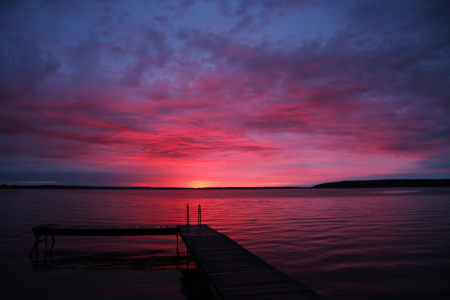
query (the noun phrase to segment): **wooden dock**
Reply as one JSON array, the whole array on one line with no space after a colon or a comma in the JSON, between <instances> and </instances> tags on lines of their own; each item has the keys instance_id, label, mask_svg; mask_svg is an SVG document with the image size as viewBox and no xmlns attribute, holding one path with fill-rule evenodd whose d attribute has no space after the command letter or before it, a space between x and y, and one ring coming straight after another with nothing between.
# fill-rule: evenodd
<instances>
[{"instance_id":1,"label":"wooden dock","mask_svg":"<svg viewBox=\"0 0 450 300\"><path fill-rule=\"evenodd\" d=\"M37 239L30 253L30 257L34 250L38 253L37 247L39 243L45 241L47 249L47 236L52 236L52 249L54 245L54 236L121 236L144 235L180 235L189 253L196 263L216 299L242 300L301 299L324 299L324 298L270 265L247 250L225 235L220 233L206 225L191 225L163 226L158 225L126 226L68 225L44 224L31 229ZM46 236L42 240L41 236Z\"/></svg>"},{"instance_id":2,"label":"wooden dock","mask_svg":"<svg viewBox=\"0 0 450 300\"><path fill-rule=\"evenodd\" d=\"M148 235L175 235L180 233L176 225L134 225L122 226L104 225L106 226L98 225L71 225L49 224L43 224L33 228L32 231L35 236L53 235L66 236L125 236Z\"/></svg>"},{"instance_id":3,"label":"wooden dock","mask_svg":"<svg viewBox=\"0 0 450 300\"><path fill-rule=\"evenodd\" d=\"M127 236L150 235L180 235L179 230L176 225L132 225L124 226L102 225L72 225L50 224L43 224L32 228L32 231L35 236L36 240L29 255L30 257L35 249L38 255L38 244L45 241L45 248L47 252L47 240L48 236L51 236L52 242L51 249L53 249L55 242L54 236ZM177 238L177 247L178 245L178 236ZM42 236L46 236L45 237L41 239Z\"/></svg>"},{"instance_id":4,"label":"wooden dock","mask_svg":"<svg viewBox=\"0 0 450 300\"><path fill-rule=\"evenodd\" d=\"M324 299L324 298L267 263L241 246L225 235L220 233L206 225L179 225L180 234L187 248L210 287L216 299L246 300L263 299L267 300L272 299Z\"/></svg>"}]
</instances>

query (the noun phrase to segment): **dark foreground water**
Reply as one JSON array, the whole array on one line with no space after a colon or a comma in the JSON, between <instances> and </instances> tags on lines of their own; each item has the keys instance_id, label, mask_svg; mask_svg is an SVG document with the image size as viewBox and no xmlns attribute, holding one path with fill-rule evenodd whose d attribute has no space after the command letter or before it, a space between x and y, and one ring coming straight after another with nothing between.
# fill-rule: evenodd
<instances>
[{"instance_id":1,"label":"dark foreground water","mask_svg":"<svg viewBox=\"0 0 450 300\"><path fill-rule=\"evenodd\" d=\"M0 299L210 299L210 295L192 261L187 260L181 239L178 257L175 237L57 237L52 255L41 254L29 260L28 254L34 242L31 227L44 223L109 225L182 224L186 223L186 204L191 205L191 221L196 219L196 205L202 204L202 222L226 234L249 250L300 282L330 299L450 299L450 188L414 188L408 189L254 190L24 190L18 191L0 190Z\"/></svg>"}]
</instances>

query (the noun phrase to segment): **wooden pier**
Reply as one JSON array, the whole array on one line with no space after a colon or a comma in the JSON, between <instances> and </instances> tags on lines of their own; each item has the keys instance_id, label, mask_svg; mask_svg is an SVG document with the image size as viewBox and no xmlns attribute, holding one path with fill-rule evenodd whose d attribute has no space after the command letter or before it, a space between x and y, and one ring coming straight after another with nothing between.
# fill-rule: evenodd
<instances>
[{"instance_id":1,"label":"wooden pier","mask_svg":"<svg viewBox=\"0 0 450 300\"><path fill-rule=\"evenodd\" d=\"M52 249L54 245L54 236L122 236L145 235L180 235L188 250L209 286L216 299L245 300L265 299L263 300L278 299L325 299L319 295L270 265L247 250L225 235L220 233L206 225L151 226L147 225L139 226L112 226L44 224L31 229L37 239L29 256L36 250L39 243L45 241L47 249L47 237L52 236ZM42 235L46 237L41 239Z\"/></svg>"},{"instance_id":2,"label":"wooden pier","mask_svg":"<svg viewBox=\"0 0 450 300\"><path fill-rule=\"evenodd\" d=\"M123 226L71 225L45 224L33 228L32 231L36 238L35 243L30 253L30 257L34 251L38 254L38 243L45 242L47 252L47 239L50 235L52 239L51 250L54 246L54 236L126 236L149 235L177 235L177 253L178 251L178 234L182 239L190 255L194 260L198 268L207 282L215 298L223 300L254 300L259 299L263 300L300 299L308 300L326 299L296 281L247 250L225 235L220 233L206 225L201 225L201 209L199 204L197 225L189 225L189 206L187 206L187 225L173 225L163 226L159 225Z\"/></svg>"},{"instance_id":3,"label":"wooden pier","mask_svg":"<svg viewBox=\"0 0 450 300\"><path fill-rule=\"evenodd\" d=\"M324 299L323 297L296 281L247 250L225 235L220 233L206 225L178 225L181 236L187 248L210 287L210 288L216 299L248 300L259 299Z\"/></svg>"},{"instance_id":4,"label":"wooden pier","mask_svg":"<svg viewBox=\"0 0 450 300\"><path fill-rule=\"evenodd\" d=\"M30 257L36 249L36 256L38 253L38 244L45 241L45 246L46 252L48 247L48 236L50 236L52 240L51 250L53 249L55 242L54 236L128 236L151 235L177 235L177 247L178 245L178 241L179 229L174 225L130 225L126 226L100 225L72 225L50 224L43 224L32 228L32 231L36 239L32 249L29 255Z\"/></svg>"}]
</instances>

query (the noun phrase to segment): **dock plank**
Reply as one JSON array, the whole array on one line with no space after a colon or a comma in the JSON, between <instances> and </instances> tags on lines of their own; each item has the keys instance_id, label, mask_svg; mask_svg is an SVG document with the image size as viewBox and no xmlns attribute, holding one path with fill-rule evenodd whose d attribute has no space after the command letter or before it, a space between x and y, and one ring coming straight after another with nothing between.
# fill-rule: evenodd
<instances>
[{"instance_id":1,"label":"dock plank","mask_svg":"<svg viewBox=\"0 0 450 300\"><path fill-rule=\"evenodd\" d=\"M225 235L218 232L206 225L178 225L181 237L198 267L210 286L216 298L221 299L240 300L269 299L324 299L323 297L296 281L250 252Z\"/></svg>"}]
</instances>

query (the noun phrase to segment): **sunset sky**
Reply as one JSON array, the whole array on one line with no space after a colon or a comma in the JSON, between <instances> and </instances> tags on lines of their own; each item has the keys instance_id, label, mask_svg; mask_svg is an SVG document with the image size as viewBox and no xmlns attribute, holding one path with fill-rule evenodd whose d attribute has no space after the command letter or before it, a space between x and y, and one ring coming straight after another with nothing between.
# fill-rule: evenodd
<instances>
[{"instance_id":1,"label":"sunset sky","mask_svg":"<svg viewBox=\"0 0 450 300\"><path fill-rule=\"evenodd\" d=\"M309 186L323 182L347 180L413 178L450 178L450 3L446 1L363 1L291 0L57 1L2 1L0 7L0 184L50 184L173 187L240 186Z\"/></svg>"}]
</instances>

